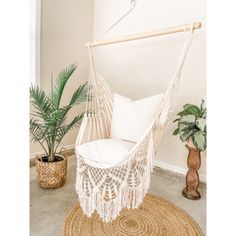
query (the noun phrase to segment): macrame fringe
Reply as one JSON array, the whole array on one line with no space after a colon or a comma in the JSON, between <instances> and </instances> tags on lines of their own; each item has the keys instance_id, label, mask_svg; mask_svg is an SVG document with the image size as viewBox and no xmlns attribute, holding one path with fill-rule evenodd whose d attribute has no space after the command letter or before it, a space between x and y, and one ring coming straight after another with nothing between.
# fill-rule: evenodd
<instances>
[{"instance_id":1,"label":"macrame fringe","mask_svg":"<svg viewBox=\"0 0 236 236\"><path fill-rule=\"evenodd\" d=\"M153 155L154 157L153 148L153 141L152 136L150 136L147 153L143 158L147 161L145 167L143 175L139 176L140 182L138 186L134 187L129 187L127 180L131 166L127 172L126 177L121 184L121 187L117 190L117 194L114 199L108 202L104 201L103 195L98 189L96 185L90 188L92 194L88 197L83 186L83 174L83 169L81 159L78 159L77 171L76 184L76 191L78 195L79 201L84 213L89 217L96 211L104 222L108 223L115 219L119 214L121 210L125 207L129 209L133 209L138 208L146 194L150 185L150 176L153 169Z\"/></svg>"}]
</instances>

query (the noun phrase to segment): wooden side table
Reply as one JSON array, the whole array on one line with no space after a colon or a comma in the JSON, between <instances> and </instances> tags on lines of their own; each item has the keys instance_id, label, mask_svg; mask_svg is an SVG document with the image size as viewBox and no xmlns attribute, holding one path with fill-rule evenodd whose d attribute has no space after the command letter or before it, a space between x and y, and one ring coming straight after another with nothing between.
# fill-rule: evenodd
<instances>
[{"instance_id":1,"label":"wooden side table","mask_svg":"<svg viewBox=\"0 0 236 236\"><path fill-rule=\"evenodd\" d=\"M186 146L186 147L189 151L187 163L189 169L186 176L186 186L183 190L182 192L183 196L189 199L193 200L197 200L201 198L201 196L198 190L197 191L199 184L199 180L198 169L200 168L201 164L201 157L200 153L201 151L199 149L191 147L187 145Z\"/></svg>"}]
</instances>

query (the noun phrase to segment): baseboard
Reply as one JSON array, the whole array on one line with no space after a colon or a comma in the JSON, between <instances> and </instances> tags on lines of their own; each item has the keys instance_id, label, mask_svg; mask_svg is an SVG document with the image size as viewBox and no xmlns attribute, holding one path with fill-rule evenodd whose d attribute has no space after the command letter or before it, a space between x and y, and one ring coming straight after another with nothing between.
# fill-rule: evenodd
<instances>
[{"instance_id":1,"label":"baseboard","mask_svg":"<svg viewBox=\"0 0 236 236\"><path fill-rule=\"evenodd\" d=\"M176 165L172 165L167 163L154 160L154 166L161 167L159 168L163 169L173 172L183 175L186 175L187 171L187 169L175 166ZM206 183L206 175L204 174L199 173L199 178L201 182Z\"/></svg>"}]
</instances>

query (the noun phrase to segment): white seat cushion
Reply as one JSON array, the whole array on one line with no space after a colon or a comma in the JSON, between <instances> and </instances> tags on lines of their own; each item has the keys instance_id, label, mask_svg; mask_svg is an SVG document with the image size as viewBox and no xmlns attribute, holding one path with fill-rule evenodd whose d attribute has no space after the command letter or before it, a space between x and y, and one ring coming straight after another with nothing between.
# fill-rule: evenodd
<instances>
[{"instance_id":1,"label":"white seat cushion","mask_svg":"<svg viewBox=\"0 0 236 236\"><path fill-rule=\"evenodd\" d=\"M160 113L161 102L163 101L164 95L160 94L142 99L133 101L129 98L122 96L118 94L114 94L114 101L112 118L111 133L111 139L118 139L131 141L137 143L146 130L154 119L156 114Z\"/></svg>"},{"instance_id":2,"label":"white seat cushion","mask_svg":"<svg viewBox=\"0 0 236 236\"><path fill-rule=\"evenodd\" d=\"M131 142L114 139L101 139L80 145L76 147L77 153L85 159L86 163L96 167L107 168L115 165L119 163L124 160L124 159L127 155L129 151L129 150L136 144Z\"/></svg>"}]
</instances>

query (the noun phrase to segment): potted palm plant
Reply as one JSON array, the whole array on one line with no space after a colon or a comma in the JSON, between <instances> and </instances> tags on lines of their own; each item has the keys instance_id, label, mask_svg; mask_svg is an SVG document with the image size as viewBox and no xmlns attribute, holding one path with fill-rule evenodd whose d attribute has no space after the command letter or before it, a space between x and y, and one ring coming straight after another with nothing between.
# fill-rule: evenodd
<instances>
[{"instance_id":1,"label":"potted palm plant","mask_svg":"<svg viewBox=\"0 0 236 236\"><path fill-rule=\"evenodd\" d=\"M198 169L200 168L201 162L201 157L200 152L205 150L207 146L206 137L207 133L206 120L206 114L207 110L204 104L204 100L203 99L199 107L195 105L191 104L185 104L182 111L177 114L179 117L173 121L178 123L178 127L174 131L173 135L179 135L181 140L186 143L186 147L189 151L188 159L187 164L189 169L186 176L186 186L181 193L187 198L195 200L201 198L199 191L197 190L199 183Z\"/></svg>"},{"instance_id":2,"label":"potted palm plant","mask_svg":"<svg viewBox=\"0 0 236 236\"><path fill-rule=\"evenodd\" d=\"M31 114L30 125L31 142L38 142L44 150L44 154L36 157L37 180L40 187L47 189L53 189L62 186L65 182L67 170L67 161L66 156L62 153L58 153L58 148L64 136L71 130L79 126L82 120L83 113L80 113L73 118L69 123L67 120L68 114L72 107L87 100L87 83L80 85L74 92L68 104L63 106L61 105L61 101L64 89L71 76L77 68L75 64L73 64L59 73L55 85L51 87L51 93L47 95L44 91L37 86L30 86L30 101L33 107L33 110Z\"/></svg>"}]
</instances>

